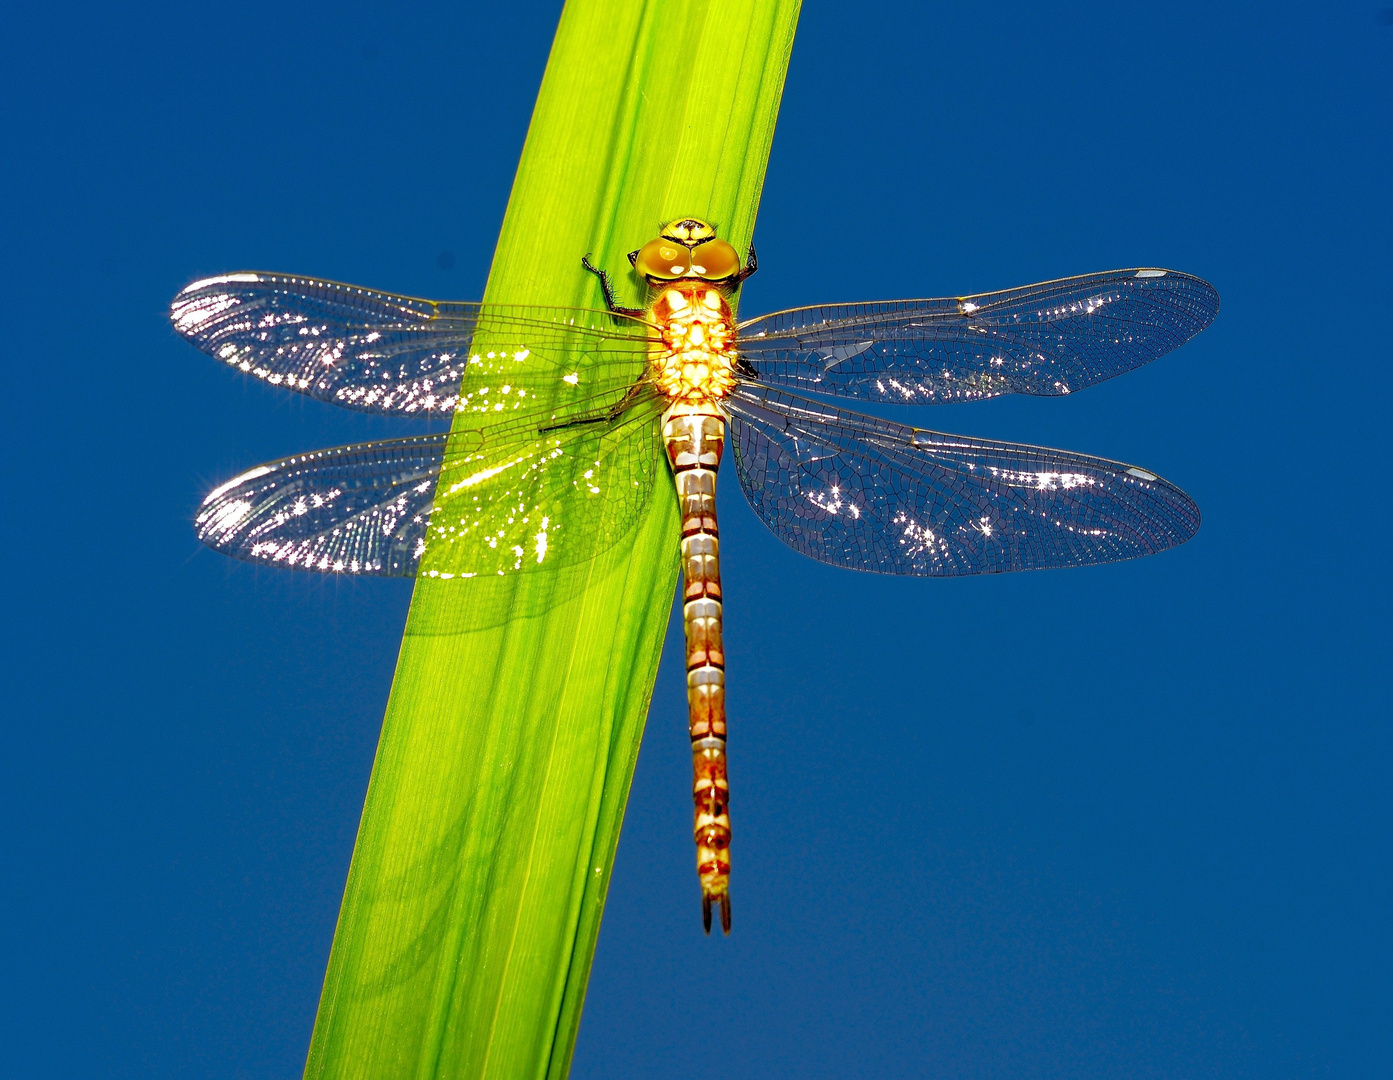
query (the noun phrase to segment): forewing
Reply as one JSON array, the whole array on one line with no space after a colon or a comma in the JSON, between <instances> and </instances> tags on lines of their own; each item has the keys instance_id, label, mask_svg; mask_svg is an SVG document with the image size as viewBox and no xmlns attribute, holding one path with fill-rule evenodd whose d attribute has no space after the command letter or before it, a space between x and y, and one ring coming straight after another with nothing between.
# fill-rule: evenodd
<instances>
[{"instance_id":1,"label":"forewing","mask_svg":"<svg viewBox=\"0 0 1393 1080\"><path fill-rule=\"evenodd\" d=\"M216 488L201 505L195 523L199 538L219 551L247 561L327 572L395 576L426 575L447 580L500 575L582 562L623 539L649 499L661 459L656 410L649 396L636 402L617 419L604 410L588 421L578 408L552 428L528 418L447 434L375 442L300 455L258 467Z\"/></svg>"},{"instance_id":2,"label":"forewing","mask_svg":"<svg viewBox=\"0 0 1393 1080\"><path fill-rule=\"evenodd\" d=\"M423 300L306 277L264 273L236 273L194 282L174 299L170 316L177 331L197 347L237 369L272 384L356 410L393 415L450 416L461 407L475 387L491 385L495 360L506 356L513 386L543 392L555 381L582 370L593 388L628 386L644 373L648 331L643 323L579 309L503 306Z\"/></svg>"},{"instance_id":3,"label":"forewing","mask_svg":"<svg viewBox=\"0 0 1393 1080\"><path fill-rule=\"evenodd\" d=\"M740 354L760 382L836 396L897 403L930 404L982 399L1004 394L1063 395L1136 368L1183 344L1210 324L1218 312L1218 292L1200 278L1168 270L1130 269L1076 277L970 297L833 305L794 309L758 318L740 326Z\"/></svg>"},{"instance_id":4,"label":"forewing","mask_svg":"<svg viewBox=\"0 0 1393 1080\"><path fill-rule=\"evenodd\" d=\"M725 401L731 420L737 476L753 508L775 535L799 552L833 565L891 574L946 576L1096 564L1156 553L1188 540L1199 527L1198 508L1182 491L1146 470L1082 454L938 433L841 410L783 392L745 384Z\"/></svg>"}]
</instances>

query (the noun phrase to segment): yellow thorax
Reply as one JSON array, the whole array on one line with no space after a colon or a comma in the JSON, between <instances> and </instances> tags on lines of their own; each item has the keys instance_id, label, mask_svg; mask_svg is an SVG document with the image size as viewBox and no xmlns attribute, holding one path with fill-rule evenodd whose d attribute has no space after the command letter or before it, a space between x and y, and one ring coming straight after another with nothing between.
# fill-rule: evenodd
<instances>
[{"instance_id":1,"label":"yellow thorax","mask_svg":"<svg viewBox=\"0 0 1393 1080\"><path fill-rule=\"evenodd\" d=\"M685 280L668 286L657 296L651 311L652 320L661 329L662 343L654 349L654 380L659 389L673 401L714 401L726 397L733 387L735 354L732 316L729 305L719 289L703 282Z\"/></svg>"}]
</instances>

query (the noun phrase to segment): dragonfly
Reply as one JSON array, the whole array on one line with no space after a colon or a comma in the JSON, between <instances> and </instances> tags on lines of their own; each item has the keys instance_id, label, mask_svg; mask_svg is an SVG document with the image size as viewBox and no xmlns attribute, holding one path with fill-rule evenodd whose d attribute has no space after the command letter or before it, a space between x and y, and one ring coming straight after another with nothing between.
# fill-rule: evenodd
<instances>
[{"instance_id":1,"label":"dragonfly","mask_svg":"<svg viewBox=\"0 0 1393 1080\"><path fill-rule=\"evenodd\" d=\"M739 485L756 515L788 546L823 563L877 573L937 577L1090 565L1154 554L1187 541L1199 529L1200 511L1186 493L1148 469L1084 454L944 433L840 408L825 398L898 405L933 405L1015 394L1063 396L1145 364L1186 342L1210 324L1219 310L1216 290L1198 277L1153 267L1116 270L971 296L799 307L737 322L731 298L759 265L752 245L745 259L705 220L681 217L628 257L646 306L621 306L609 273L582 257L581 269L598 277L605 309L430 301L307 277L257 272L224 274L188 284L172 302L172 325L190 343L248 376L349 409L395 416L451 419L452 430L305 453L257 466L212 489L195 514L196 533L211 548L254 563L336 574L427 577L482 594L486 580L583 567L631 534L667 473L678 500L697 866L707 935L717 908L723 932L730 933L731 828L716 478L728 440Z\"/></svg>"}]
</instances>

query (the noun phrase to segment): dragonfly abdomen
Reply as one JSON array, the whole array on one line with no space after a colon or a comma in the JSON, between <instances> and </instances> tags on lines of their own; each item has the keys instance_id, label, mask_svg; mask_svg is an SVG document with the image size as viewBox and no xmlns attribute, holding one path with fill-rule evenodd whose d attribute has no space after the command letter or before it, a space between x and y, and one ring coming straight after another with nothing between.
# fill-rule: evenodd
<instances>
[{"instance_id":1,"label":"dragonfly abdomen","mask_svg":"<svg viewBox=\"0 0 1393 1080\"><path fill-rule=\"evenodd\" d=\"M715 482L724 442L725 418L717 403L675 403L663 416L663 437L676 484L682 518L683 600L690 733L693 757L694 834L703 899L703 921L709 933L713 903L719 906L723 931L730 932L729 861L730 830L726 748L725 684L718 532L715 502Z\"/></svg>"}]
</instances>

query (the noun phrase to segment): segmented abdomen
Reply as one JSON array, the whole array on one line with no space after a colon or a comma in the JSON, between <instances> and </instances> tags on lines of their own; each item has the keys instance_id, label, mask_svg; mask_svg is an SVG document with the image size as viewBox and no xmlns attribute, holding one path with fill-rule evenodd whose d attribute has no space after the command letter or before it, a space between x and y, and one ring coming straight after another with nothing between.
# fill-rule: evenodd
<instances>
[{"instance_id":1,"label":"segmented abdomen","mask_svg":"<svg viewBox=\"0 0 1393 1080\"><path fill-rule=\"evenodd\" d=\"M698 868L703 894L703 919L709 933L712 903L720 906L722 928L730 932L729 872L730 821L728 811L724 661L722 641L722 611L715 496L717 471L724 443L725 421L719 406L713 403L674 403L663 416L663 435L678 492L682 523L683 593L690 731L694 770L695 835Z\"/></svg>"}]
</instances>

